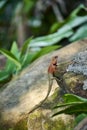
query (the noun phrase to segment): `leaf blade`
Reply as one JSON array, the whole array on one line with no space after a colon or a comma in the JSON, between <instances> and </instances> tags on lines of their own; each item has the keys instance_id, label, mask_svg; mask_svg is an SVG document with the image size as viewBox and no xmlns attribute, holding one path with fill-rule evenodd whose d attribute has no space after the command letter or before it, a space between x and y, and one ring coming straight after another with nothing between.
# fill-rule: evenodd
<instances>
[{"instance_id":1,"label":"leaf blade","mask_svg":"<svg viewBox=\"0 0 87 130\"><path fill-rule=\"evenodd\" d=\"M10 52L4 49L0 48L0 52L10 60L14 63L15 63L15 64L20 70L21 66L21 65L17 58Z\"/></svg>"},{"instance_id":2,"label":"leaf blade","mask_svg":"<svg viewBox=\"0 0 87 130\"><path fill-rule=\"evenodd\" d=\"M34 36L31 37L25 41L21 49L21 52L20 57L25 53L28 47L28 46L30 43L33 37Z\"/></svg>"}]
</instances>

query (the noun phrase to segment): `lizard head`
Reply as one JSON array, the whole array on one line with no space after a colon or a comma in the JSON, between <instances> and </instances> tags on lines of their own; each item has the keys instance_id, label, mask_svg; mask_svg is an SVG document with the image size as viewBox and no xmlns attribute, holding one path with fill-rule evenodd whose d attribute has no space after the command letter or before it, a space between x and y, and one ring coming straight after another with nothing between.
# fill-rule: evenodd
<instances>
[{"instance_id":1,"label":"lizard head","mask_svg":"<svg viewBox=\"0 0 87 130\"><path fill-rule=\"evenodd\" d=\"M58 57L59 56L54 56L52 59L51 63L54 65L57 65Z\"/></svg>"}]
</instances>

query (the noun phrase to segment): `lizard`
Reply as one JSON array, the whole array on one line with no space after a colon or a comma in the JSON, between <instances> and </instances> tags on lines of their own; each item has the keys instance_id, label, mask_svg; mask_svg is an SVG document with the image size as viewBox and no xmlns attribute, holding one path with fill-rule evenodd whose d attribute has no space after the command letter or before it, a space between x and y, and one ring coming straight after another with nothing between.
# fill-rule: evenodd
<instances>
[{"instance_id":1,"label":"lizard","mask_svg":"<svg viewBox=\"0 0 87 130\"><path fill-rule=\"evenodd\" d=\"M48 68L48 76L49 84L47 94L43 100L29 111L28 114L32 113L33 111L40 107L41 107L41 106L45 101L48 97L52 88L53 82L53 80L57 77L54 77L54 74L57 70L57 62L58 56L54 56L52 59ZM57 79L56 78L56 80L57 80Z\"/></svg>"}]
</instances>

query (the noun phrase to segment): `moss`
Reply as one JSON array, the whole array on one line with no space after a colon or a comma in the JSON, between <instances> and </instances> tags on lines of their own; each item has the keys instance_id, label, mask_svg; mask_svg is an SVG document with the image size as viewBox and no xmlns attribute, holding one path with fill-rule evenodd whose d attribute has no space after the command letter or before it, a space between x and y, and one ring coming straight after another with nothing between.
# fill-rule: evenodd
<instances>
[{"instance_id":1,"label":"moss","mask_svg":"<svg viewBox=\"0 0 87 130\"><path fill-rule=\"evenodd\" d=\"M69 123L66 124L62 118L58 118L54 120L53 119L49 119L46 117L45 116L45 121L43 127L44 125L45 130L72 130L70 129L74 127L74 125L73 120L70 120Z\"/></svg>"},{"instance_id":2,"label":"moss","mask_svg":"<svg viewBox=\"0 0 87 130\"><path fill-rule=\"evenodd\" d=\"M63 102L63 98L62 98L60 90L57 88L56 88L54 93L52 94L54 95L50 95L52 96L48 98L51 98L50 106L50 110L52 108L53 110L53 106L56 106L56 104L61 103Z\"/></svg>"},{"instance_id":3,"label":"moss","mask_svg":"<svg viewBox=\"0 0 87 130\"><path fill-rule=\"evenodd\" d=\"M16 124L15 125L10 123L9 121L7 125L7 122L6 124L2 122L0 125L0 130L27 130L27 121L28 120L24 119L20 121Z\"/></svg>"},{"instance_id":4,"label":"moss","mask_svg":"<svg viewBox=\"0 0 87 130\"><path fill-rule=\"evenodd\" d=\"M70 129L74 126L72 125L73 123L73 119L69 119L67 124L67 120L66 123L63 118L59 117L55 118L50 118L49 116L49 112L42 110L39 109L37 112L37 110L30 115L29 114L28 123L28 128L32 130L44 130L42 129L49 130L72 130Z\"/></svg>"},{"instance_id":5,"label":"moss","mask_svg":"<svg viewBox=\"0 0 87 130\"><path fill-rule=\"evenodd\" d=\"M84 81L86 77L80 74L78 75L72 72L69 72L63 75L63 79L65 83L65 84L67 87L67 89L71 89L73 92L73 88L75 88L75 86L76 86L78 81L83 82Z\"/></svg>"},{"instance_id":6,"label":"moss","mask_svg":"<svg viewBox=\"0 0 87 130\"><path fill-rule=\"evenodd\" d=\"M55 121L50 120L46 119L46 121L44 123L44 128L47 130L61 130L65 129L65 127L64 122L60 120L60 121L55 120Z\"/></svg>"},{"instance_id":7,"label":"moss","mask_svg":"<svg viewBox=\"0 0 87 130\"><path fill-rule=\"evenodd\" d=\"M51 97L51 98L53 101L58 97L59 93L59 91L57 87L54 92Z\"/></svg>"},{"instance_id":8,"label":"moss","mask_svg":"<svg viewBox=\"0 0 87 130\"><path fill-rule=\"evenodd\" d=\"M28 122L28 128L32 130L42 130L42 121L44 118L44 117L41 111L39 110L37 110L35 111L29 115Z\"/></svg>"},{"instance_id":9,"label":"moss","mask_svg":"<svg viewBox=\"0 0 87 130\"><path fill-rule=\"evenodd\" d=\"M13 129L14 130L27 130L27 119L22 119L24 120L19 121L15 126Z\"/></svg>"}]
</instances>

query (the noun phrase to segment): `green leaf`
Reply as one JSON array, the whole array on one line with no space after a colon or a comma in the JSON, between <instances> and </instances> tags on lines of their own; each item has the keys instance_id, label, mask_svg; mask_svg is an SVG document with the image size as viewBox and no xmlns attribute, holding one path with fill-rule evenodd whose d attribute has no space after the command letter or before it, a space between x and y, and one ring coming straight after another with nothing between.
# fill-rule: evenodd
<instances>
[{"instance_id":1,"label":"green leaf","mask_svg":"<svg viewBox=\"0 0 87 130\"><path fill-rule=\"evenodd\" d=\"M79 5L81 6L77 6L79 7L75 9L65 21L64 24L70 26L71 28L75 28L75 27L79 26L84 23L87 22L87 15L81 16L77 14L80 13L80 12L83 8L85 13L86 12L85 7L83 5Z\"/></svg>"},{"instance_id":2,"label":"green leaf","mask_svg":"<svg viewBox=\"0 0 87 130\"><path fill-rule=\"evenodd\" d=\"M87 115L87 102L83 103L78 103L74 105L68 106L70 107L65 108L62 110L60 110L56 112L52 115L52 117L57 115L60 114L64 114L62 113L69 114L77 114L86 113Z\"/></svg>"},{"instance_id":3,"label":"green leaf","mask_svg":"<svg viewBox=\"0 0 87 130\"><path fill-rule=\"evenodd\" d=\"M10 52L14 55L17 57L15 58L19 58L19 52L18 47L16 42L14 41L12 44L12 46Z\"/></svg>"},{"instance_id":4,"label":"green leaf","mask_svg":"<svg viewBox=\"0 0 87 130\"><path fill-rule=\"evenodd\" d=\"M25 41L21 49L21 53L20 56L21 58L22 54L23 56L26 51L33 37L30 37L29 39Z\"/></svg>"},{"instance_id":5,"label":"green leaf","mask_svg":"<svg viewBox=\"0 0 87 130\"><path fill-rule=\"evenodd\" d=\"M79 12L83 9L86 11L86 9L84 5L82 4L80 5L74 10L72 12L70 16L72 17L76 17Z\"/></svg>"},{"instance_id":6,"label":"green leaf","mask_svg":"<svg viewBox=\"0 0 87 130\"><path fill-rule=\"evenodd\" d=\"M82 114L79 112L86 113L87 113L87 109L86 111L87 105L87 99L81 97L73 94L65 94L63 98L64 98L64 103L63 104L59 104L54 107L54 109L60 108L60 106L63 110L60 109L60 110L53 114L54 117L55 115L63 113L68 114L80 114L78 113Z\"/></svg>"},{"instance_id":7,"label":"green leaf","mask_svg":"<svg viewBox=\"0 0 87 130\"><path fill-rule=\"evenodd\" d=\"M66 94L63 96L64 100L65 103L78 102L87 102L87 99L85 98L83 98L79 96L72 94Z\"/></svg>"},{"instance_id":8,"label":"green leaf","mask_svg":"<svg viewBox=\"0 0 87 130\"><path fill-rule=\"evenodd\" d=\"M8 73L12 73L16 72L16 71L17 67L16 69L16 64L13 63L15 62L11 61L13 60L7 59L5 67L8 72ZM16 42L13 42L10 52L18 59L19 59L19 52L18 47Z\"/></svg>"},{"instance_id":9,"label":"green leaf","mask_svg":"<svg viewBox=\"0 0 87 130\"><path fill-rule=\"evenodd\" d=\"M59 104L58 104L54 107L52 108L56 109L56 108L68 106L73 105L80 103L87 102L87 99L81 97L73 94L66 94L63 96L64 102L65 103Z\"/></svg>"},{"instance_id":10,"label":"green leaf","mask_svg":"<svg viewBox=\"0 0 87 130\"><path fill-rule=\"evenodd\" d=\"M26 56L26 58L24 64L22 62L22 68L23 68L30 64L30 62L31 64L33 60L32 60L34 56L35 56L37 52L28 52ZM22 59L21 57L21 61L24 61ZM23 57L23 59L24 59L24 58Z\"/></svg>"},{"instance_id":11,"label":"green leaf","mask_svg":"<svg viewBox=\"0 0 87 130\"><path fill-rule=\"evenodd\" d=\"M41 56L50 52L61 47L62 46L47 46L49 47L45 47L43 48L32 57L32 61L33 61Z\"/></svg>"},{"instance_id":12,"label":"green leaf","mask_svg":"<svg viewBox=\"0 0 87 130\"><path fill-rule=\"evenodd\" d=\"M24 1L24 5L23 9L24 7L24 11L27 15L28 12L29 15L29 13L32 8L33 7L34 7L36 0L35 1L29 0L24 0L23 3Z\"/></svg>"},{"instance_id":13,"label":"green leaf","mask_svg":"<svg viewBox=\"0 0 87 130\"><path fill-rule=\"evenodd\" d=\"M29 51L29 43L31 42L32 38L33 37L29 38L30 39L26 40L21 49L20 58L20 60L23 68L25 65L25 63L27 59Z\"/></svg>"},{"instance_id":14,"label":"green leaf","mask_svg":"<svg viewBox=\"0 0 87 130\"><path fill-rule=\"evenodd\" d=\"M1 1L0 2L0 9L3 8L4 4L5 5L7 1L5 0Z\"/></svg>"},{"instance_id":15,"label":"green leaf","mask_svg":"<svg viewBox=\"0 0 87 130\"><path fill-rule=\"evenodd\" d=\"M6 82L7 79L10 78L11 75L9 74L7 70L4 70L0 71L0 83L5 82Z\"/></svg>"},{"instance_id":16,"label":"green leaf","mask_svg":"<svg viewBox=\"0 0 87 130\"><path fill-rule=\"evenodd\" d=\"M66 31L64 30L67 29L71 28L72 29L80 26L84 26L81 24L85 24L87 21L87 13L86 9L83 5L79 5L81 6L77 6L79 7L77 8L72 12L68 18L63 21L65 22L60 23L56 23L52 26L51 31L52 32L57 30L60 31L58 30L62 31ZM82 17L81 12L82 11L84 11L84 15Z\"/></svg>"},{"instance_id":17,"label":"green leaf","mask_svg":"<svg viewBox=\"0 0 87 130\"><path fill-rule=\"evenodd\" d=\"M16 72L16 68L17 70L16 65L17 64L14 64L13 60L15 59L11 60L12 57L13 59L15 55L17 59L18 57L18 53L19 55L17 43L15 42L13 42L12 46L10 51L12 52L9 52L5 50L1 49L1 52L2 50L4 55L8 55L7 58L8 58L6 61L5 70L0 71L0 82L4 82L9 78L10 78L11 75L15 72ZM8 57L9 55L10 57L9 59ZM12 55L11 56L11 54L12 54ZM18 67L19 67L19 66L18 65Z\"/></svg>"},{"instance_id":18,"label":"green leaf","mask_svg":"<svg viewBox=\"0 0 87 130\"><path fill-rule=\"evenodd\" d=\"M0 52L9 59L18 67L19 70L21 67L21 65L17 58L10 52L4 49L0 49Z\"/></svg>"},{"instance_id":19,"label":"green leaf","mask_svg":"<svg viewBox=\"0 0 87 130\"><path fill-rule=\"evenodd\" d=\"M82 26L77 29L77 30L74 34L69 40L72 41L81 40L79 39L87 38L87 24L86 24Z\"/></svg>"},{"instance_id":20,"label":"green leaf","mask_svg":"<svg viewBox=\"0 0 87 130\"><path fill-rule=\"evenodd\" d=\"M52 45L60 41L61 39L66 38L72 35L73 33L73 31L67 28L65 29L67 30L63 30L61 33L60 30L57 32L53 34L49 34L48 36L44 36L37 38L33 39L29 46L32 47L39 47L37 46L43 47Z\"/></svg>"},{"instance_id":21,"label":"green leaf","mask_svg":"<svg viewBox=\"0 0 87 130\"><path fill-rule=\"evenodd\" d=\"M67 107L77 104L84 103L82 102L69 102L71 103L67 103L59 104L53 107L53 109L56 109L61 107L64 108L62 107Z\"/></svg>"},{"instance_id":22,"label":"green leaf","mask_svg":"<svg viewBox=\"0 0 87 130\"><path fill-rule=\"evenodd\" d=\"M10 74L11 72L11 74L15 72L16 72L17 67L15 63L14 65L14 62L9 59L7 59L6 63L5 68L8 72Z\"/></svg>"},{"instance_id":23,"label":"green leaf","mask_svg":"<svg viewBox=\"0 0 87 130\"><path fill-rule=\"evenodd\" d=\"M87 117L87 114L81 113L83 114L78 115L75 120L76 124L77 124L85 118Z\"/></svg>"}]
</instances>

